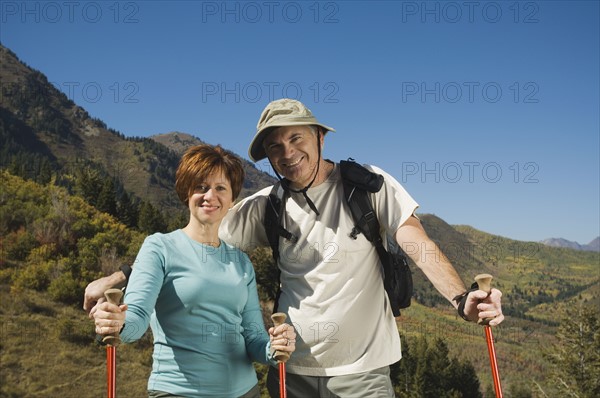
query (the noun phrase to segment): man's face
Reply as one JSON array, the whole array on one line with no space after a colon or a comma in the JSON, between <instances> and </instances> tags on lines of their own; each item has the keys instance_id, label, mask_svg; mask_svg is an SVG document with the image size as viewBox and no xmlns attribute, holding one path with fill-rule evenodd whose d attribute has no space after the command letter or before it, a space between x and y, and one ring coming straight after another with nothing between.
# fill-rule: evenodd
<instances>
[{"instance_id":1,"label":"man's face","mask_svg":"<svg viewBox=\"0 0 600 398\"><path fill-rule=\"evenodd\" d=\"M321 148L323 143L323 137L321 134L318 139L316 133L307 125L289 126L279 127L273 130L265 139L263 143L266 154L277 172L290 181L292 186L297 189L303 188L310 183L314 175L319 157L319 152L318 140L321 140Z\"/></svg>"}]
</instances>

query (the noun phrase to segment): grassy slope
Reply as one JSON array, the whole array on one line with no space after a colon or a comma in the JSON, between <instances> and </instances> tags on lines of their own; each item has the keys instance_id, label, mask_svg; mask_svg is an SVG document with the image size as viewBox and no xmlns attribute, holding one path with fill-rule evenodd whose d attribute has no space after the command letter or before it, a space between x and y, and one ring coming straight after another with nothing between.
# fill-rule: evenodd
<instances>
[{"instance_id":1,"label":"grassy slope","mask_svg":"<svg viewBox=\"0 0 600 398\"><path fill-rule=\"evenodd\" d=\"M23 292L12 292L4 285L0 291L0 320L2 327L0 358L0 397L100 397L106 395L105 350L95 344L93 340L94 332L92 321L81 310L52 302L43 294L31 291ZM118 347L118 372L117 386L119 397L143 397L146 393L146 384L151 362L149 349L136 348L149 346L147 342L129 346Z\"/></svg>"},{"instance_id":2,"label":"grassy slope","mask_svg":"<svg viewBox=\"0 0 600 398\"><path fill-rule=\"evenodd\" d=\"M13 292L5 286L0 290L2 335L0 341L0 372L1 378L0 397L90 397L103 396L106 387L105 370L105 352L93 342L93 324L82 310L53 302L44 294L30 291ZM456 316L453 310L431 309L415 303L410 308L403 311L402 318L398 324L400 332L406 335L409 347L414 336L425 334L432 338L443 338L448 345L451 355L470 360L476 366L483 390L491 381L486 344L482 327L468 323ZM552 340L552 327L541 327L535 323L509 318L504 324L494 330L500 372L505 388L525 380L534 380L547 390L545 376L548 367L539 354L541 347ZM142 397L146 391L146 384L151 365L151 351L149 338L135 344L120 346L118 350L118 376L117 383L120 397Z\"/></svg>"}]
</instances>

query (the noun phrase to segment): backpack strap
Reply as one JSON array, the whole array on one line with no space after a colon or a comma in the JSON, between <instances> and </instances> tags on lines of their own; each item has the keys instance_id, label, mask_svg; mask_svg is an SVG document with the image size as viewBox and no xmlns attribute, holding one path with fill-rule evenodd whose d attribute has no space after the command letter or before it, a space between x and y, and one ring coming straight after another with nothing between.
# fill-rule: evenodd
<instances>
[{"instance_id":1,"label":"backpack strap","mask_svg":"<svg viewBox=\"0 0 600 398\"><path fill-rule=\"evenodd\" d=\"M374 245L380 260L382 264L384 273L383 277L384 287L392 303L390 279L385 277L392 274L392 259L388 251L385 249L381 235L381 228L370 199L369 193L374 193L379 191L383 184L383 176L370 171L350 158L348 161L341 160L340 164L340 168L342 179L345 199L350 209L355 225L350 235L354 240L360 232Z\"/></svg>"},{"instance_id":2,"label":"backpack strap","mask_svg":"<svg viewBox=\"0 0 600 398\"><path fill-rule=\"evenodd\" d=\"M288 194L278 181L272 188L267 200L263 222L268 241L272 251L272 255L274 263L278 270L278 279L279 281L281 272L278 265L278 261L280 257L279 246L279 238L281 237L295 244L299 238L286 230L283 226L283 219L285 212L285 206ZM275 313L277 310L278 302L281 292L281 288L279 283L275 299L274 308Z\"/></svg>"},{"instance_id":3,"label":"backpack strap","mask_svg":"<svg viewBox=\"0 0 600 398\"><path fill-rule=\"evenodd\" d=\"M367 239L376 246L383 245L380 230L380 225L369 197L369 193L377 192L381 189L383 182L383 176L372 172L356 162L351 158L347 161L341 160L340 167L345 199L350 208L355 225L350 235L354 240L359 233L363 233Z\"/></svg>"}]
</instances>

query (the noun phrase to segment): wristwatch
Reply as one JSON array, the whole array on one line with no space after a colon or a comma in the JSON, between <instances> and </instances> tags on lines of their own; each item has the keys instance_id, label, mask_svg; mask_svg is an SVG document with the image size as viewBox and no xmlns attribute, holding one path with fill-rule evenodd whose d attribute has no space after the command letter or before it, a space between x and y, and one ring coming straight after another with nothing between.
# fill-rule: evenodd
<instances>
[{"instance_id":1,"label":"wristwatch","mask_svg":"<svg viewBox=\"0 0 600 398\"><path fill-rule=\"evenodd\" d=\"M126 278L126 283L128 283L130 276L132 272L132 268L128 265L127 264L123 264L118 268L122 271Z\"/></svg>"},{"instance_id":2,"label":"wristwatch","mask_svg":"<svg viewBox=\"0 0 600 398\"><path fill-rule=\"evenodd\" d=\"M470 289L461 294L454 297L453 299L458 305L457 311L459 315L460 316L466 321L470 321L467 317L464 312L464 309L466 302L468 294L479 289L477 282L475 282L471 285Z\"/></svg>"}]
</instances>

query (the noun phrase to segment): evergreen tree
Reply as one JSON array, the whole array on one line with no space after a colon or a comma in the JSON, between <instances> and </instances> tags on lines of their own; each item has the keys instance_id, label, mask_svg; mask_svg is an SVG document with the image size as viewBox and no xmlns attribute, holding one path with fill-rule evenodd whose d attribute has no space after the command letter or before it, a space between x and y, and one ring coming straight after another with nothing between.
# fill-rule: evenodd
<instances>
[{"instance_id":1,"label":"evergreen tree","mask_svg":"<svg viewBox=\"0 0 600 398\"><path fill-rule=\"evenodd\" d=\"M105 178L101 186L96 202L96 206L95 206L98 210L108 214L116 216L117 214L117 207L115 187L114 183L112 178Z\"/></svg>"},{"instance_id":2,"label":"evergreen tree","mask_svg":"<svg viewBox=\"0 0 600 398\"><path fill-rule=\"evenodd\" d=\"M475 367L469 361L461 362L455 358L451 362L449 377L449 390L452 391L459 392L462 398L481 398L482 396L480 389L480 383L476 373Z\"/></svg>"},{"instance_id":3,"label":"evergreen tree","mask_svg":"<svg viewBox=\"0 0 600 398\"><path fill-rule=\"evenodd\" d=\"M400 334L402 353L402 357L400 361L390 366L391 379L395 389L396 395L399 397L411 397L410 392L415 390L414 385L415 381L414 378L416 371L417 359L413 356L413 351L409 345L404 335Z\"/></svg>"},{"instance_id":4,"label":"evergreen tree","mask_svg":"<svg viewBox=\"0 0 600 398\"><path fill-rule=\"evenodd\" d=\"M50 163L46 158L42 158L40 166L39 174L37 180L39 183L44 185L47 184L51 181L52 177L52 168Z\"/></svg>"},{"instance_id":5,"label":"evergreen tree","mask_svg":"<svg viewBox=\"0 0 600 398\"><path fill-rule=\"evenodd\" d=\"M402 398L481 398L480 385L475 369L471 363L449 358L449 351L445 342L439 338L430 343L424 334L412 340L413 344L409 346L401 334L403 356L399 363L394 364L390 368L391 378L397 397Z\"/></svg>"},{"instance_id":6,"label":"evergreen tree","mask_svg":"<svg viewBox=\"0 0 600 398\"><path fill-rule=\"evenodd\" d=\"M87 167L77 170L76 181L76 192L90 204L95 207L97 203L97 197L98 191L101 185L101 180L99 176L97 171Z\"/></svg>"},{"instance_id":7,"label":"evergreen tree","mask_svg":"<svg viewBox=\"0 0 600 398\"><path fill-rule=\"evenodd\" d=\"M428 392L428 385L430 381L430 375L427 368L430 358L428 347L428 343L425 337L422 336L416 340L414 355L416 362L414 381L414 393L418 396L424 397Z\"/></svg>"},{"instance_id":8,"label":"evergreen tree","mask_svg":"<svg viewBox=\"0 0 600 398\"><path fill-rule=\"evenodd\" d=\"M429 363L427 364L425 373L428 381L425 390L428 397L447 397L450 390L449 388L450 374L450 361L448 357L449 352L446 343L440 338L436 338L433 345L428 350L428 355Z\"/></svg>"},{"instance_id":9,"label":"evergreen tree","mask_svg":"<svg viewBox=\"0 0 600 398\"><path fill-rule=\"evenodd\" d=\"M582 398L594 398L600 396L600 329L599 312L597 308L590 306L585 306L580 302L570 306L568 312L564 312L557 334L557 343L552 345L550 349L544 351L544 355L548 358L553 365L552 378L556 387L566 396L576 396Z\"/></svg>"},{"instance_id":10,"label":"evergreen tree","mask_svg":"<svg viewBox=\"0 0 600 398\"><path fill-rule=\"evenodd\" d=\"M151 204L147 202L142 202L140 208L139 216L138 221L138 229L146 234L150 234L158 232L166 232L167 225L161 213Z\"/></svg>"},{"instance_id":11,"label":"evergreen tree","mask_svg":"<svg viewBox=\"0 0 600 398\"><path fill-rule=\"evenodd\" d=\"M137 227L138 223L138 208L136 204L131 200L131 196L125 191L123 191L120 196L117 205L117 218L123 223L129 227Z\"/></svg>"},{"instance_id":12,"label":"evergreen tree","mask_svg":"<svg viewBox=\"0 0 600 398\"><path fill-rule=\"evenodd\" d=\"M184 211L179 211L177 212L173 211L169 213L170 217L167 223L167 230L170 231L185 227L189 221L189 215L187 209Z\"/></svg>"}]
</instances>

